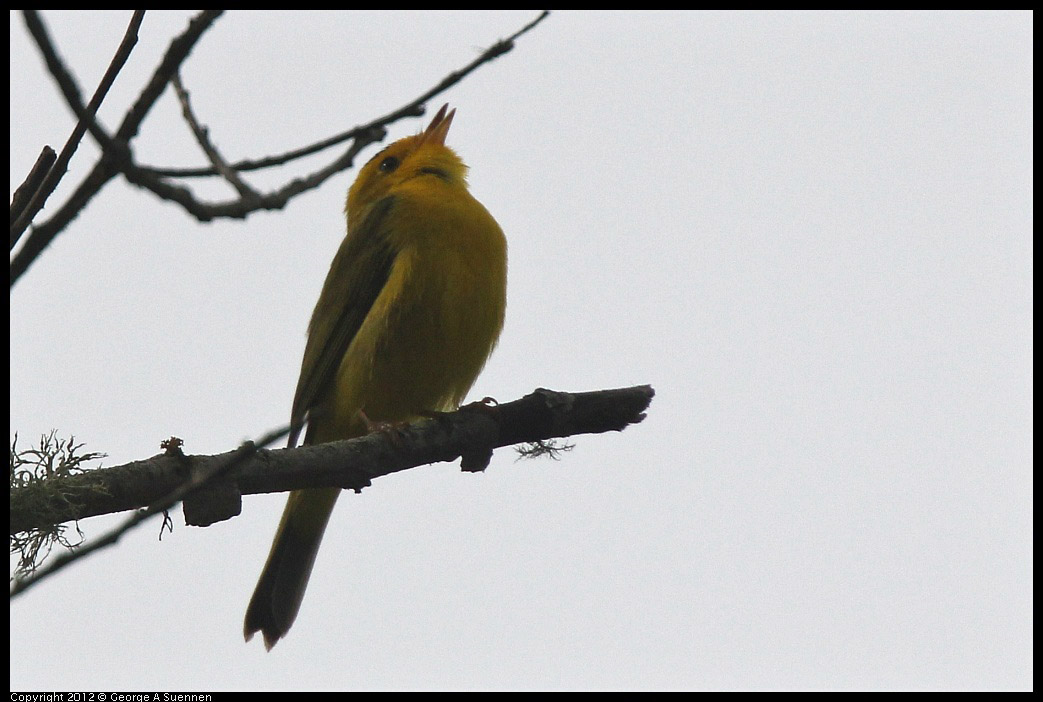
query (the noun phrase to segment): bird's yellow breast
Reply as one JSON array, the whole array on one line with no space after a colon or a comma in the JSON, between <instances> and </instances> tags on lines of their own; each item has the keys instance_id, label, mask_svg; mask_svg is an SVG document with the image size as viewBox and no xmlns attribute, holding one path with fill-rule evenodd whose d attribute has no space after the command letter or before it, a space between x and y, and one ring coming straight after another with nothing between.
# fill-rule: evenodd
<instances>
[{"instance_id":1,"label":"bird's yellow breast","mask_svg":"<svg viewBox=\"0 0 1043 702\"><path fill-rule=\"evenodd\" d=\"M453 409L460 404L494 347L503 324L506 300L506 241L500 227L482 205L461 185L450 184L430 175L402 183L395 192L386 227L395 255L388 280L348 348L338 369L326 421L317 419L316 440L325 441L364 433L360 408L371 421L410 421L425 411Z\"/></svg>"}]
</instances>

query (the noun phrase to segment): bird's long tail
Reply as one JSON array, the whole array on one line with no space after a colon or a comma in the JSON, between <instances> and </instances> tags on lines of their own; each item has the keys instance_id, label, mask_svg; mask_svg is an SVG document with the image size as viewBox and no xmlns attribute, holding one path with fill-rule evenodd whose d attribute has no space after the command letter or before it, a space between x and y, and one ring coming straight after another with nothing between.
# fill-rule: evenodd
<instances>
[{"instance_id":1,"label":"bird's long tail","mask_svg":"<svg viewBox=\"0 0 1043 702\"><path fill-rule=\"evenodd\" d=\"M290 494L268 558L249 604L244 621L244 637L248 642L258 630L263 634L266 649L270 650L289 630L297 616L328 520L341 490L337 488L296 490Z\"/></svg>"}]
</instances>

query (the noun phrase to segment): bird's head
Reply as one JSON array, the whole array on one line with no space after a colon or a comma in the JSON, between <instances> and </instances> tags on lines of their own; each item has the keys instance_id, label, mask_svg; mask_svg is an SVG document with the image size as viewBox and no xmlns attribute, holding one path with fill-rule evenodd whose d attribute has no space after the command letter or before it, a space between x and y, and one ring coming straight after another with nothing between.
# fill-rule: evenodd
<instances>
[{"instance_id":1,"label":"bird's head","mask_svg":"<svg viewBox=\"0 0 1043 702\"><path fill-rule=\"evenodd\" d=\"M467 167L451 148L444 144L456 110L448 111L447 104L442 106L426 129L418 134L400 139L389 145L370 159L361 169L357 178L349 191L346 206L349 217L364 217L367 209L402 185L414 179L437 179L452 186L466 188L466 177Z\"/></svg>"}]
</instances>

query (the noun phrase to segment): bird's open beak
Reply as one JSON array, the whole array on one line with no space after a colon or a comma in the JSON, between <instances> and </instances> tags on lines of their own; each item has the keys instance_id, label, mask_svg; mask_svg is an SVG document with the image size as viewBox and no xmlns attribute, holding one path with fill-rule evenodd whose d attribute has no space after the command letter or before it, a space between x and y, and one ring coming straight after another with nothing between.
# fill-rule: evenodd
<instances>
[{"instance_id":1,"label":"bird's open beak","mask_svg":"<svg viewBox=\"0 0 1043 702\"><path fill-rule=\"evenodd\" d=\"M446 137L456 111L455 108L447 113L448 107L448 103L443 105L437 113L428 127L422 134L421 143L435 143L444 146Z\"/></svg>"}]
</instances>

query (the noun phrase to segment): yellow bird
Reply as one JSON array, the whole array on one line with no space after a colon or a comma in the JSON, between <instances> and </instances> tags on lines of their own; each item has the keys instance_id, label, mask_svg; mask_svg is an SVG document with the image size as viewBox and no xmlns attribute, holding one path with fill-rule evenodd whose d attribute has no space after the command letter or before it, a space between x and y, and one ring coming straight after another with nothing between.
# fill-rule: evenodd
<instances>
[{"instance_id":1,"label":"yellow bird","mask_svg":"<svg viewBox=\"0 0 1043 702\"><path fill-rule=\"evenodd\" d=\"M346 198L347 234L335 256L310 321L307 342L291 414L291 448L307 422L305 445L363 436L372 424L410 421L428 412L452 410L460 405L495 346L503 324L506 301L506 240L497 222L469 192L466 180L467 166L444 142L455 113L444 105L424 132L394 142L371 159L360 171ZM260 630L268 650L287 633L297 616L329 516L341 491L337 488L297 490L290 495L268 557L245 615L244 634L247 641Z\"/></svg>"}]
</instances>

